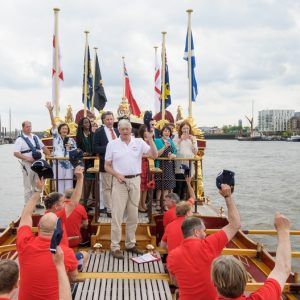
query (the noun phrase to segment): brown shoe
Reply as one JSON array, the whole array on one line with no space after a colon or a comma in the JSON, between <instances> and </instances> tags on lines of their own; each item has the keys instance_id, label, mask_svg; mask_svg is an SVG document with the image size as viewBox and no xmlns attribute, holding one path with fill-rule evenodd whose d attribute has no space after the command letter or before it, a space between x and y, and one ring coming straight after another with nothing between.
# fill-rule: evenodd
<instances>
[{"instance_id":1,"label":"brown shoe","mask_svg":"<svg viewBox=\"0 0 300 300\"><path fill-rule=\"evenodd\" d=\"M127 248L126 250L127 252L131 252L137 254L138 255L142 255L145 253L141 250L140 250L135 246L131 248Z\"/></svg>"},{"instance_id":2,"label":"brown shoe","mask_svg":"<svg viewBox=\"0 0 300 300\"><path fill-rule=\"evenodd\" d=\"M124 259L124 256L122 252L120 252L122 251L118 249L114 251L111 251L112 256L115 258L120 259Z\"/></svg>"}]
</instances>

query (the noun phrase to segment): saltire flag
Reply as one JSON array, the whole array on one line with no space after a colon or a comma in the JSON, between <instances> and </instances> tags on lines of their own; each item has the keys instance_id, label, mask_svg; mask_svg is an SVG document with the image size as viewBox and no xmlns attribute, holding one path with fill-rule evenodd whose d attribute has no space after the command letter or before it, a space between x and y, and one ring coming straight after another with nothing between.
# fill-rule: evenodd
<instances>
[{"instance_id":1,"label":"saltire flag","mask_svg":"<svg viewBox=\"0 0 300 300\"><path fill-rule=\"evenodd\" d=\"M192 94L192 101L195 101L198 93L197 82L196 83L195 70L196 64L194 50L194 46L192 32L191 33L191 72L188 69L188 78L191 74ZM185 59L188 63L188 33L187 31L185 48L184 55L184 61Z\"/></svg>"},{"instance_id":2,"label":"saltire flag","mask_svg":"<svg viewBox=\"0 0 300 300\"><path fill-rule=\"evenodd\" d=\"M95 73L94 78L95 82L94 87L94 107L99 111L103 110L107 101L106 95L104 90L102 78L99 63L97 54L96 52L95 63Z\"/></svg>"},{"instance_id":3,"label":"saltire flag","mask_svg":"<svg viewBox=\"0 0 300 300\"><path fill-rule=\"evenodd\" d=\"M92 67L90 55L89 46L86 48L88 52L87 55L87 62L86 61L86 54L85 52L84 61L83 82L82 103L83 102L84 104L85 92L84 94L85 84L85 67L87 63L87 85L86 84L87 92L86 90L87 99L87 108L90 109L93 91L93 84Z\"/></svg>"},{"instance_id":4,"label":"saltire flag","mask_svg":"<svg viewBox=\"0 0 300 300\"><path fill-rule=\"evenodd\" d=\"M54 109L56 109L56 102L57 104L59 99L56 99L56 89L59 89L59 86L56 86L56 82L55 75L57 71L58 73L58 78L59 84L60 86L60 82L64 80L62 68L61 70L61 55L59 45L57 45L58 47L58 70L56 70L56 57L55 53L56 48L55 41L55 35L53 35L53 55L52 74L52 104L54 105ZM58 41L58 36L57 39Z\"/></svg>"},{"instance_id":5,"label":"saltire flag","mask_svg":"<svg viewBox=\"0 0 300 300\"><path fill-rule=\"evenodd\" d=\"M126 97L131 108L131 112L133 115L140 116L141 114L141 112L137 103L132 94L130 83L127 70L125 64L125 60L123 65L124 69L125 87L125 97Z\"/></svg>"},{"instance_id":6,"label":"saltire flag","mask_svg":"<svg viewBox=\"0 0 300 300\"><path fill-rule=\"evenodd\" d=\"M171 98L170 89L169 74L167 60L167 56L165 51L165 84L164 88L162 85L161 90L165 89L164 90L164 93L165 109L169 106L171 105ZM161 105L161 109L162 111L162 107Z\"/></svg>"},{"instance_id":7,"label":"saltire flag","mask_svg":"<svg viewBox=\"0 0 300 300\"><path fill-rule=\"evenodd\" d=\"M155 114L159 113L161 104L161 75L160 64L159 66L157 55L155 57L155 69L154 84L155 82L154 89L154 104Z\"/></svg>"}]
</instances>

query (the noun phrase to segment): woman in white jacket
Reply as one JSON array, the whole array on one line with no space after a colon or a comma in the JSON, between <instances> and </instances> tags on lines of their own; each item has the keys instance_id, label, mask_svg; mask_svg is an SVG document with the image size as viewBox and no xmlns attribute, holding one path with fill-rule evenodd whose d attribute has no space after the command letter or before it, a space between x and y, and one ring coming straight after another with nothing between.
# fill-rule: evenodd
<instances>
[{"instance_id":1,"label":"woman in white jacket","mask_svg":"<svg viewBox=\"0 0 300 300\"><path fill-rule=\"evenodd\" d=\"M52 126L51 132L53 137L53 153L52 153L54 157L64 157L69 158L69 151L73 150L77 148L76 143L74 139L68 136L70 130L68 124L62 123L57 127L53 113L53 106L51 102L47 102L46 106L49 112L50 117ZM58 180L57 192L64 193L66 189L73 188L73 168L69 160L54 160L53 164L54 178Z\"/></svg>"}]
</instances>

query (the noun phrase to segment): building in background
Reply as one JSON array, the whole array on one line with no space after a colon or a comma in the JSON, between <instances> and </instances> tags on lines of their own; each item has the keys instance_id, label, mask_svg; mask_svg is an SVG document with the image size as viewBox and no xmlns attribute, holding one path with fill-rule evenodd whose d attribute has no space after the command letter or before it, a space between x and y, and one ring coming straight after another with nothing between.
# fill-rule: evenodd
<instances>
[{"instance_id":1,"label":"building in background","mask_svg":"<svg viewBox=\"0 0 300 300\"><path fill-rule=\"evenodd\" d=\"M296 112L293 117L289 120L288 125L288 130L292 132L294 134L300 134L300 112Z\"/></svg>"},{"instance_id":2,"label":"building in background","mask_svg":"<svg viewBox=\"0 0 300 300\"><path fill-rule=\"evenodd\" d=\"M294 116L295 112L295 110L263 110L258 112L258 129L260 132L267 133L271 133L282 132L288 130L288 127L290 119Z\"/></svg>"}]
</instances>

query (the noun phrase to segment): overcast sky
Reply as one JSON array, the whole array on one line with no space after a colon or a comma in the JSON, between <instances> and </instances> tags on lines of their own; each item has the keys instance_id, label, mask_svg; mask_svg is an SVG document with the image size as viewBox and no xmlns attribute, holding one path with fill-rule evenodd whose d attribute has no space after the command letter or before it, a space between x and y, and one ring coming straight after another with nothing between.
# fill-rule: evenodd
<instances>
[{"instance_id":1,"label":"overcast sky","mask_svg":"<svg viewBox=\"0 0 300 300\"><path fill-rule=\"evenodd\" d=\"M196 74L199 90L197 99L193 106L193 113L199 126L237 124L239 118L246 124L245 115L251 115L251 103L254 99L255 121L259 110L266 109L294 109L300 112L300 0L197 0L183 1L179 0L157 1L134 0L68 1L10 0L1 3L0 18L1 25L0 30L0 111L2 119L7 127L9 106L12 111L12 128L19 128L22 120L28 119L32 121L34 130L42 130L50 126L44 103L51 98L52 38L54 27L53 7L58 7L62 10L59 15L59 36L62 59L62 66L65 78L61 91L61 116L65 116L66 105L71 104L75 112L82 108L81 98L84 46L84 30L90 30L89 41L90 47L98 46L101 71L108 100L106 108L115 111L121 99L123 86L121 56L125 56L133 93L142 110L153 108L154 46L161 46L161 31L167 31L166 41L172 101L171 111L175 112L179 104L183 106L185 115L187 114L187 63L182 59L187 25L186 9L193 8L192 23L196 60Z\"/></svg>"}]
</instances>

